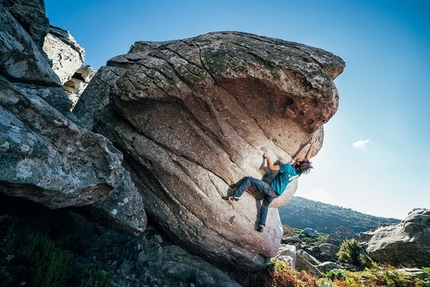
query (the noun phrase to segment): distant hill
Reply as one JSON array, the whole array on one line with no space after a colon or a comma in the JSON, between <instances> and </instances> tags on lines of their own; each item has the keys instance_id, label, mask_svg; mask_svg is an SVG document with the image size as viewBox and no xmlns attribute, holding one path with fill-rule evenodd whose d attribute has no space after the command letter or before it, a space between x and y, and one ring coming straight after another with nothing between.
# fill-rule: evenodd
<instances>
[{"instance_id":1,"label":"distant hill","mask_svg":"<svg viewBox=\"0 0 430 287\"><path fill-rule=\"evenodd\" d=\"M288 225L293 228L298 228L303 229L307 227L312 228L320 232L330 233L339 226L347 227L357 233L371 230L376 228L381 225L395 223L399 223L400 219L378 217L358 212L351 209L319 202L296 196L294 196L291 201L287 204L278 208L282 224L284 225Z\"/></svg>"}]
</instances>

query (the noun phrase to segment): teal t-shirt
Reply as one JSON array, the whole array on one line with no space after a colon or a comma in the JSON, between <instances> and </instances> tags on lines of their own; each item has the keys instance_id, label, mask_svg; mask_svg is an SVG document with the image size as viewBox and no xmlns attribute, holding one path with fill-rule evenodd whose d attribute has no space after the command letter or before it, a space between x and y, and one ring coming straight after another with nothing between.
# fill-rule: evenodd
<instances>
[{"instance_id":1,"label":"teal t-shirt","mask_svg":"<svg viewBox=\"0 0 430 287\"><path fill-rule=\"evenodd\" d=\"M300 174L298 174L293 166L289 164L282 164L284 165L280 165L280 170L272 181L271 186L274 191L280 195L284 192L287 186L291 181L300 176Z\"/></svg>"}]
</instances>

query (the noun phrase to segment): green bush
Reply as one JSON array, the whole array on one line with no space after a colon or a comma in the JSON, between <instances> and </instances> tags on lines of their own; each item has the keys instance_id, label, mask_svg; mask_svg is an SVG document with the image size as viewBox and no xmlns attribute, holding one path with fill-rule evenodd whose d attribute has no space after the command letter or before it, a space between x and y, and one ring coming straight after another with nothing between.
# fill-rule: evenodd
<instances>
[{"instance_id":1,"label":"green bush","mask_svg":"<svg viewBox=\"0 0 430 287\"><path fill-rule=\"evenodd\" d=\"M311 246L316 246L326 242L327 238L328 238L329 234L323 233L320 232L317 237L309 237L304 234L304 230L303 229L293 228L294 233L300 238L302 242Z\"/></svg>"},{"instance_id":2,"label":"green bush","mask_svg":"<svg viewBox=\"0 0 430 287\"><path fill-rule=\"evenodd\" d=\"M333 269L331 270L325 274L325 277L331 280L339 279L343 279L347 277L347 271L343 269Z\"/></svg>"},{"instance_id":3,"label":"green bush","mask_svg":"<svg viewBox=\"0 0 430 287\"><path fill-rule=\"evenodd\" d=\"M342 242L339 252L336 254L338 258L339 262L349 263L362 268L368 267L372 266L373 262L369 256L366 253L362 246L358 241L354 239L349 239L351 240L346 240Z\"/></svg>"}]
</instances>

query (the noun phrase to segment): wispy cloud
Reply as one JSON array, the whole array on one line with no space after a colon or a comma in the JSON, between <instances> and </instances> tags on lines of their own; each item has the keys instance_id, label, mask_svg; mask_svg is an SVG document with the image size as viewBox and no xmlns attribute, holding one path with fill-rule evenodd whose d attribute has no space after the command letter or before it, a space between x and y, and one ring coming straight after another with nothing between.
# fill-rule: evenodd
<instances>
[{"instance_id":1,"label":"wispy cloud","mask_svg":"<svg viewBox=\"0 0 430 287\"><path fill-rule=\"evenodd\" d=\"M359 140L353 143L352 145L354 148L358 148L364 150L366 149L366 145L371 141L368 139L364 140Z\"/></svg>"}]
</instances>

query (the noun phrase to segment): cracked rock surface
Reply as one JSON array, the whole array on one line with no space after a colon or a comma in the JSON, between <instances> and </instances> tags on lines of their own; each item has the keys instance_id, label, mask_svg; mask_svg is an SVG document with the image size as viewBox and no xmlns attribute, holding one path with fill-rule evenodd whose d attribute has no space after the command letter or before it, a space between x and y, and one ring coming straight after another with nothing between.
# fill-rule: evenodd
<instances>
[{"instance_id":1,"label":"cracked rock surface","mask_svg":"<svg viewBox=\"0 0 430 287\"><path fill-rule=\"evenodd\" d=\"M125 164L144 199L146 211L168 235L183 246L212 261L224 264L237 265L253 270L261 268L267 263L267 259L277 254L282 234L281 224L276 207L289 201L296 190L297 182L292 182L285 193L273 203L269 211L267 225L263 233L255 232L255 226L258 221L260 202L250 193L246 193L238 202L230 203L222 199L240 179L246 176L269 179L262 155L267 150L273 160L286 163L293 157L304 156L312 139L316 140L315 153L321 148L323 137L323 126L336 112L338 105L338 93L333 81L343 70L344 62L338 57L326 51L296 43L239 32L217 32L182 40L163 42L135 42L128 54L113 57L94 77L75 107L74 113L88 128L106 136L124 153Z\"/></svg>"},{"instance_id":2,"label":"cracked rock surface","mask_svg":"<svg viewBox=\"0 0 430 287\"><path fill-rule=\"evenodd\" d=\"M70 111L72 104L64 90L59 77L51 67L50 61L42 49L44 39L49 30L49 22L44 13L44 1L2 0L0 4L0 186L0 192L10 196L23 198L40 203L51 209L55 209L73 206L87 206L94 204L91 208L99 220L109 226L134 234L143 233L147 223L142 201L129 173L122 166L123 155L103 136L83 128L77 124L77 120Z\"/></svg>"}]
</instances>

